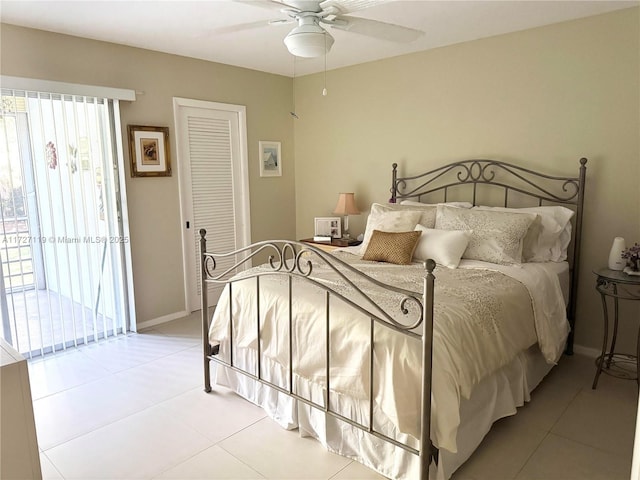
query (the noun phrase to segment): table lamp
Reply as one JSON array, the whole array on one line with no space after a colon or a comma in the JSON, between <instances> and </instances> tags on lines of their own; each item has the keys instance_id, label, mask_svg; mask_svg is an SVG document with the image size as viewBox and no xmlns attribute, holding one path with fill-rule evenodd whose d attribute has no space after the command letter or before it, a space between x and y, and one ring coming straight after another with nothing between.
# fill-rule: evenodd
<instances>
[{"instance_id":1,"label":"table lamp","mask_svg":"<svg viewBox=\"0 0 640 480\"><path fill-rule=\"evenodd\" d=\"M356 215L361 213L358 209L355 202L354 193L340 193L339 196L338 201L333 213L335 214L344 216L343 227L343 238L349 238L348 227L348 215Z\"/></svg>"}]
</instances>

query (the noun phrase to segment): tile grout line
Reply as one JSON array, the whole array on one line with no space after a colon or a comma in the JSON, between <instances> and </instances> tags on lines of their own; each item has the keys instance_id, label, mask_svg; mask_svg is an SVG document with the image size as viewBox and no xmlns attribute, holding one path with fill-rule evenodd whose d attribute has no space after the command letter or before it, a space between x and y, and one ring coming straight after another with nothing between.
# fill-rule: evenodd
<instances>
[{"instance_id":1,"label":"tile grout line","mask_svg":"<svg viewBox=\"0 0 640 480\"><path fill-rule=\"evenodd\" d=\"M521 467L513 478L517 479L531 459L539 449L542 444L549 436L553 434L552 431L555 426L560 420L570 407L581 392L583 391L584 387L580 387L576 392L557 418L543 437L523 463Z\"/></svg>"},{"instance_id":2,"label":"tile grout line","mask_svg":"<svg viewBox=\"0 0 640 480\"><path fill-rule=\"evenodd\" d=\"M143 361L139 364L128 366L122 369L116 371L112 371L104 367L102 367L101 362L99 362L90 356L83 353L77 348L77 352L92 362L99 364L103 370L105 370L106 374L102 376L90 379L90 380L63 389L55 392L50 393L32 400L34 402L54 396L62 393L69 392L77 388L96 382L101 381L110 376L117 376L123 373L143 366L147 366L152 363L158 360L163 359L175 354L182 353L187 350L194 348L195 344L183 349L172 352L172 353L148 360ZM49 360L52 360L56 357L52 357L49 359L43 359L37 363L45 362Z\"/></svg>"},{"instance_id":3,"label":"tile grout line","mask_svg":"<svg viewBox=\"0 0 640 480\"><path fill-rule=\"evenodd\" d=\"M61 446L69 442L98 431L112 425L120 422L133 416L149 410L149 409L160 406L160 403L156 403L137 411L107 423L97 428L91 430L59 444L42 451L43 454L50 450ZM199 432L192 427L181 420L175 419L182 426L190 430L197 435L205 439L209 442L209 445L201 450L169 468L173 468L181 463L187 461L194 456L215 445L215 443L211 442L205 435ZM161 471L148 478L153 479L165 472ZM50 463L59 471L54 462L47 456ZM168 415L168 413L163 409L163 413ZM60 475L63 479L66 477Z\"/></svg>"},{"instance_id":4,"label":"tile grout line","mask_svg":"<svg viewBox=\"0 0 640 480\"><path fill-rule=\"evenodd\" d=\"M269 416L265 414L266 415L261 418L256 420L250 424L233 433L214 443L217 445L224 449L226 451L227 451L222 445L218 445L222 442L225 441L249 428L253 427L254 426L258 423L270 417ZM227 452L230 453L231 455L231 452Z\"/></svg>"},{"instance_id":5,"label":"tile grout line","mask_svg":"<svg viewBox=\"0 0 640 480\"><path fill-rule=\"evenodd\" d=\"M133 411L123 416L99 425L89 431L72 436L72 437L41 450L44 453L67 443L78 439L84 436L100 430L108 426L119 422L135 415L137 415L152 408L160 406L163 403L172 400L181 395L189 391L199 387L193 387L158 402L153 403L138 410ZM106 376L105 376L60 392L55 393L43 398L50 397L59 393L68 392L79 387L104 380ZM195 430L191 426L180 420L179 422L208 440L208 438ZM159 359L154 359L156 360L138 366L147 365ZM113 373L112 376L118 376L116 375L122 372L118 372L117 374Z\"/></svg>"},{"instance_id":6,"label":"tile grout line","mask_svg":"<svg viewBox=\"0 0 640 480\"><path fill-rule=\"evenodd\" d=\"M102 424L97 425L93 428L91 430L74 435L64 440L49 446L45 449L41 449L42 453L45 453L53 449L61 446L67 443L104 428L110 425L135 415L139 414L144 411L157 405L158 404L152 404L144 407L139 410L134 411L122 417L120 417ZM36 432L37 430L37 424L36 426Z\"/></svg>"},{"instance_id":7,"label":"tile grout line","mask_svg":"<svg viewBox=\"0 0 640 480\"><path fill-rule=\"evenodd\" d=\"M247 464L225 449L219 444L246 429L267 418L266 413L263 417L255 421L235 432L217 441L212 441L205 435L198 431L186 422L180 419L175 419L186 427L210 441L210 445L186 459L178 463L159 473L155 478L165 472L187 461L206 450L216 446L224 451L262 477L266 479L267 477L265 476L250 465ZM159 406L163 409L162 404L167 402L175 398L180 395L190 392L191 390L200 389L202 386L191 388L180 394L162 401L152 406Z\"/></svg>"},{"instance_id":8,"label":"tile grout line","mask_svg":"<svg viewBox=\"0 0 640 480\"><path fill-rule=\"evenodd\" d=\"M222 445L220 444L224 441L229 439L243 431L253 426L266 418L266 416L262 418L241 429L233 434L228 436L216 443L216 447L217 446L237 460L241 463L257 473L265 479L268 479L269 477L244 461L236 456Z\"/></svg>"},{"instance_id":9,"label":"tile grout line","mask_svg":"<svg viewBox=\"0 0 640 480\"><path fill-rule=\"evenodd\" d=\"M52 458L49 458L45 451L41 451L40 454L40 455L44 455L49 463L55 470L61 479L65 480L65 478L62 474L58 468L51 459ZM46 480L48 479L44 479L42 480Z\"/></svg>"},{"instance_id":10,"label":"tile grout line","mask_svg":"<svg viewBox=\"0 0 640 480\"><path fill-rule=\"evenodd\" d=\"M273 421L268 415L264 415L266 416L241 429L231 435L228 436L216 443L216 445L227 453L235 458L243 464L247 466L258 473L266 479L270 478L265 474L259 471L254 467L248 464L241 459L237 457L231 452L225 448L221 444L222 442L231 438L249 428L266 419ZM341 472L356 461L347 457L342 457L350 460L344 467L340 469L328 478L326 479L329 480L334 479ZM296 429L299 433L299 428L296 428L292 430L286 430L292 432ZM328 450L325 451L340 456ZM306 480L303 478L299 478L296 480ZM376 474L380 475L377 471ZM364 465L364 467L369 468Z\"/></svg>"},{"instance_id":11,"label":"tile grout line","mask_svg":"<svg viewBox=\"0 0 640 480\"><path fill-rule=\"evenodd\" d=\"M71 363L85 361L95 363L104 371L103 375L58 391L50 393L33 400L34 404L38 401L53 397L59 394L68 393L85 386L109 379L116 378L122 373L138 367L148 366L154 362L182 353L197 346L196 340L189 337L177 337L181 340L193 340L193 345L183 346L174 351L123 369L114 372L103 366L104 362L99 361L84 352L86 345L74 348L57 356L52 355L30 363L35 365L46 362L52 363L56 360L73 357ZM114 420L108 421L88 431L79 434L43 449L39 448L39 454L44 457L60 478L65 479L58 467L49 456L47 452L84 436L122 421L132 416L137 415L187 392L196 387L189 387L183 391L159 402L155 402ZM184 422L180 421L183 426L207 440L209 444L205 449L216 444ZM73 371L76 365L66 365L64 371ZM162 334L162 340L177 338ZM108 341L101 344L101 346L107 345ZM153 475L159 476L162 472ZM187 461L192 456L182 461ZM110 355L114 352L106 352Z\"/></svg>"},{"instance_id":12,"label":"tile grout line","mask_svg":"<svg viewBox=\"0 0 640 480\"><path fill-rule=\"evenodd\" d=\"M628 459L629 457L628 455L610 451L585 443L579 441L573 438L568 437L559 433L549 432L549 434L576 444L587 448L599 451L608 455L613 455L621 458Z\"/></svg>"},{"instance_id":13,"label":"tile grout line","mask_svg":"<svg viewBox=\"0 0 640 480\"><path fill-rule=\"evenodd\" d=\"M350 460L352 461L346 465L341 469L330 477L329 478L328 480L330 480L335 479L337 475L338 475L346 469L351 465L353 464L354 460Z\"/></svg>"},{"instance_id":14,"label":"tile grout line","mask_svg":"<svg viewBox=\"0 0 640 480\"><path fill-rule=\"evenodd\" d=\"M114 374L99 363L82 353L78 347L75 347L74 351L64 356L81 355L86 360L90 361L99 365L102 370L103 370L107 373L99 377L96 377L89 380L63 389L55 392L49 393L36 399L33 399L33 394L34 388L31 384L31 370L29 370L30 389L31 389L33 402L64 392L69 391L73 389L102 379L110 375ZM61 355L57 357L53 355L47 358L43 358L34 363L35 365L63 358ZM30 366L28 362L28 368Z\"/></svg>"},{"instance_id":15,"label":"tile grout line","mask_svg":"<svg viewBox=\"0 0 640 480\"><path fill-rule=\"evenodd\" d=\"M190 460L196 456L213 447L215 444L213 445L209 445L205 447L201 450L197 451L191 455L175 464L174 464L150 477L151 480L158 478L163 474L176 467ZM198 433L200 432L195 432Z\"/></svg>"}]
</instances>

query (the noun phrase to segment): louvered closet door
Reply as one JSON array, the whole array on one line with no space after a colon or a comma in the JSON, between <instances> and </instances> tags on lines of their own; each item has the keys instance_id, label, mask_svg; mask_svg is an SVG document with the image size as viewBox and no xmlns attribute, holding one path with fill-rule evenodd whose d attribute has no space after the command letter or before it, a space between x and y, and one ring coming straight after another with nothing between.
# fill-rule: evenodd
<instances>
[{"instance_id":1,"label":"louvered closet door","mask_svg":"<svg viewBox=\"0 0 640 480\"><path fill-rule=\"evenodd\" d=\"M238 112L207 108L178 106L176 112L181 183L181 195L183 202L183 215L185 234L185 265L187 309L193 311L199 309L201 287L199 257L199 229L207 229L207 251L228 252L248 244L248 211L246 161L243 157L241 127ZM222 288L209 285L209 305L216 304ZM217 270L222 271L233 265L235 259L230 257L217 262Z\"/></svg>"}]
</instances>

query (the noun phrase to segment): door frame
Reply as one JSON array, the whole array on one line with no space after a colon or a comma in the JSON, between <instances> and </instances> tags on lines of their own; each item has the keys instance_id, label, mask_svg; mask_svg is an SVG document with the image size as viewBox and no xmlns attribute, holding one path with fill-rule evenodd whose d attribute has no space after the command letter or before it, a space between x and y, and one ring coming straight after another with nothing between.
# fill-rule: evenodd
<instances>
[{"instance_id":1,"label":"door frame","mask_svg":"<svg viewBox=\"0 0 640 480\"><path fill-rule=\"evenodd\" d=\"M200 304L192 305L191 292L196 284L196 267L192 250L194 232L192 227L193 221L193 210L190 162L184 160L188 158L188 142L186 138L186 126L179 123L180 108L195 108L222 111L236 114L239 135L237 156L232 150L234 205L236 215L237 249L251 244L249 181L246 115L246 106L174 97L173 99L174 123L176 134L177 168L179 185L180 213L182 234L185 309L189 313L200 309ZM186 227L188 221L190 228Z\"/></svg>"}]
</instances>

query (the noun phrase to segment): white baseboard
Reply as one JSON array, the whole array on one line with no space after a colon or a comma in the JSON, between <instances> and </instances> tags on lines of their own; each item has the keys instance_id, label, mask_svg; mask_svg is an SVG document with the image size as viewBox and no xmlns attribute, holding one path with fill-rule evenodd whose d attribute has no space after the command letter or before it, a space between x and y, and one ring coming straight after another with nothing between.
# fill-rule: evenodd
<instances>
[{"instance_id":1,"label":"white baseboard","mask_svg":"<svg viewBox=\"0 0 640 480\"><path fill-rule=\"evenodd\" d=\"M601 351L594 348L582 346L583 345L574 344L573 347L574 353L575 353L589 357L593 358L597 358L601 353Z\"/></svg>"},{"instance_id":2,"label":"white baseboard","mask_svg":"<svg viewBox=\"0 0 640 480\"><path fill-rule=\"evenodd\" d=\"M137 326L136 331L151 327L184 317L188 316L190 312L184 311L174 312L174 313L153 319L138 323Z\"/></svg>"}]
</instances>

